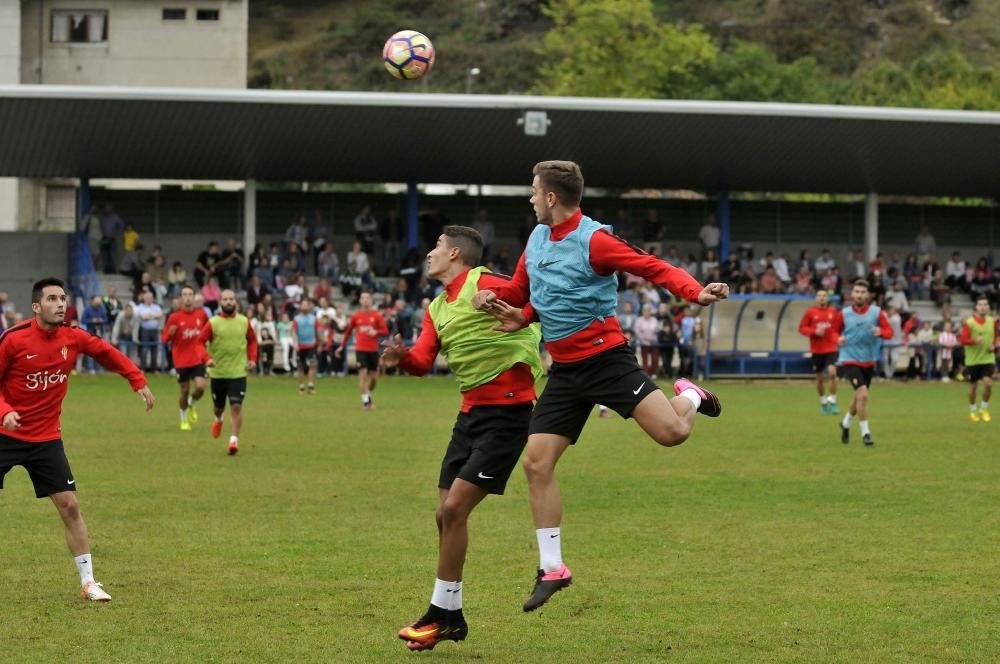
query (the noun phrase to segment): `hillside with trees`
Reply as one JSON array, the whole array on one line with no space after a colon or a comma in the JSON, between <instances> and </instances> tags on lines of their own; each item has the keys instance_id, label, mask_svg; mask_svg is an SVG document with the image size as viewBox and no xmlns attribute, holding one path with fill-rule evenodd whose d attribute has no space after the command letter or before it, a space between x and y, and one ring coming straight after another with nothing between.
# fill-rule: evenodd
<instances>
[{"instance_id":1,"label":"hillside with trees","mask_svg":"<svg viewBox=\"0 0 1000 664\"><path fill-rule=\"evenodd\" d=\"M395 0L360 0L324 4L295 0L251 0L249 86L259 88L543 94L659 98L822 103L987 110L1000 110L1000 2L981 0L505 0L428 0L420 4ZM380 57L383 41L398 29L417 29L431 36L438 54L434 69L424 80L397 82L384 71Z\"/></svg>"}]
</instances>

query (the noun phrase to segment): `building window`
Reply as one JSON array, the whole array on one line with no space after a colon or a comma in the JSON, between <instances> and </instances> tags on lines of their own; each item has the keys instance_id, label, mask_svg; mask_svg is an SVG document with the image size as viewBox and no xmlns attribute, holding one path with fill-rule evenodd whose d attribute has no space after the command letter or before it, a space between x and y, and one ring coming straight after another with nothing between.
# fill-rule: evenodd
<instances>
[{"instance_id":1,"label":"building window","mask_svg":"<svg viewBox=\"0 0 1000 664\"><path fill-rule=\"evenodd\" d=\"M108 11L75 11L57 10L52 12L51 19L51 42L56 43L106 43L108 39Z\"/></svg>"},{"instance_id":2,"label":"building window","mask_svg":"<svg viewBox=\"0 0 1000 664\"><path fill-rule=\"evenodd\" d=\"M220 17L220 11L217 9L198 9L196 12L196 17L198 21L218 21Z\"/></svg>"},{"instance_id":3,"label":"building window","mask_svg":"<svg viewBox=\"0 0 1000 664\"><path fill-rule=\"evenodd\" d=\"M162 11L162 20L186 20L186 9L182 8L164 8Z\"/></svg>"},{"instance_id":4,"label":"building window","mask_svg":"<svg viewBox=\"0 0 1000 664\"><path fill-rule=\"evenodd\" d=\"M63 186L46 186L46 217L50 219L74 219L76 215L76 188Z\"/></svg>"}]
</instances>

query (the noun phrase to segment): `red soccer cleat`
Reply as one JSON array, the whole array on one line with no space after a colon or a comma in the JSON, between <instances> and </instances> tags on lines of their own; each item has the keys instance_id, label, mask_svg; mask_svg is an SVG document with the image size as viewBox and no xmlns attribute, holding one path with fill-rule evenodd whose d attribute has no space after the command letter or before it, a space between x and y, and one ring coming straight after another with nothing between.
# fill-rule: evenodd
<instances>
[{"instance_id":1,"label":"red soccer cleat","mask_svg":"<svg viewBox=\"0 0 1000 664\"><path fill-rule=\"evenodd\" d=\"M235 441L230 441L228 445L228 455L232 456L237 454L239 450L238 443Z\"/></svg>"},{"instance_id":2,"label":"red soccer cleat","mask_svg":"<svg viewBox=\"0 0 1000 664\"><path fill-rule=\"evenodd\" d=\"M217 419L212 422L210 431L213 438L218 438L221 434L223 422Z\"/></svg>"}]
</instances>

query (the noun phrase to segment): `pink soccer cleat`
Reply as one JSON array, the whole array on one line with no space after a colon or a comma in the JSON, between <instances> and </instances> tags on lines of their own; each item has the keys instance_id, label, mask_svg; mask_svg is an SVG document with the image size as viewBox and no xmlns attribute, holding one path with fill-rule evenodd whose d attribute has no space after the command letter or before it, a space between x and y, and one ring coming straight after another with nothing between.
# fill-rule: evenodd
<instances>
[{"instance_id":1,"label":"pink soccer cleat","mask_svg":"<svg viewBox=\"0 0 1000 664\"><path fill-rule=\"evenodd\" d=\"M720 400L713 392L705 388L699 386L687 379L680 379L674 383L674 391L676 395L680 395L685 389L693 389L701 398L701 405L697 408L698 412L710 417L718 417L721 413L722 409Z\"/></svg>"}]
</instances>

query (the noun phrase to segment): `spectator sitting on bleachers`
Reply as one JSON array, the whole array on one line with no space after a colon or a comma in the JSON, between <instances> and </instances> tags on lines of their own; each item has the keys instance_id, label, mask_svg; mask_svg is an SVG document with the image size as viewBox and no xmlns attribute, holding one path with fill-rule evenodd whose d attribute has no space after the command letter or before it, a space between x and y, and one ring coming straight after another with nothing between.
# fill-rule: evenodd
<instances>
[{"instance_id":1,"label":"spectator sitting on bleachers","mask_svg":"<svg viewBox=\"0 0 1000 664\"><path fill-rule=\"evenodd\" d=\"M320 279L313 289L312 294L312 298L315 302L321 299L332 300L333 298L333 289L329 279L324 277ZM320 316L320 312L317 311L315 315Z\"/></svg>"},{"instance_id":2,"label":"spectator sitting on bleachers","mask_svg":"<svg viewBox=\"0 0 1000 664\"><path fill-rule=\"evenodd\" d=\"M221 290L218 277L213 274L202 287L200 292L204 300L204 306L211 310L213 316L218 306L221 296Z\"/></svg>"},{"instance_id":3,"label":"spectator sitting on bleachers","mask_svg":"<svg viewBox=\"0 0 1000 664\"><path fill-rule=\"evenodd\" d=\"M937 270L934 275L929 288L931 298L937 305L942 305L950 300L950 289L946 283L943 270Z\"/></svg>"},{"instance_id":4,"label":"spectator sitting on bleachers","mask_svg":"<svg viewBox=\"0 0 1000 664\"><path fill-rule=\"evenodd\" d=\"M832 267L827 269L820 279L820 288L829 292L840 293L843 287L842 280L839 273L839 269L835 265Z\"/></svg>"},{"instance_id":5,"label":"spectator sitting on bleachers","mask_svg":"<svg viewBox=\"0 0 1000 664\"><path fill-rule=\"evenodd\" d=\"M816 274L823 274L827 270L836 266L836 262L828 249L823 249L820 256L816 259L814 267Z\"/></svg>"},{"instance_id":6,"label":"spectator sitting on bleachers","mask_svg":"<svg viewBox=\"0 0 1000 664\"><path fill-rule=\"evenodd\" d=\"M954 251L950 259L946 264L944 281L949 288L955 288L964 290L967 286L966 262L962 258L960 252Z\"/></svg>"},{"instance_id":7,"label":"spectator sitting on bleachers","mask_svg":"<svg viewBox=\"0 0 1000 664\"><path fill-rule=\"evenodd\" d=\"M353 226L355 233L355 239L361 243L362 250L367 254L372 252L374 247L374 241L377 234L377 230L378 226L376 218L372 215L370 206L364 205L353 221Z\"/></svg>"},{"instance_id":8,"label":"spectator sitting on bleachers","mask_svg":"<svg viewBox=\"0 0 1000 664\"><path fill-rule=\"evenodd\" d=\"M133 279L133 281L138 281L145 270L145 262L142 257L143 245L138 243L129 251L125 252L122 258L119 268L120 273Z\"/></svg>"},{"instance_id":9,"label":"spectator sitting on bleachers","mask_svg":"<svg viewBox=\"0 0 1000 664\"><path fill-rule=\"evenodd\" d=\"M317 258L317 275L335 281L339 278L340 264L339 259L335 252L334 246L332 242L327 242Z\"/></svg>"},{"instance_id":10,"label":"spectator sitting on bleachers","mask_svg":"<svg viewBox=\"0 0 1000 664\"><path fill-rule=\"evenodd\" d=\"M792 287L794 293L804 295L812 294L814 291L814 276L806 264L801 264L795 276Z\"/></svg>"},{"instance_id":11,"label":"spectator sitting on bleachers","mask_svg":"<svg viewBox=\"0 0 1000 664\"><path fill-rule=\"evenodd\" d=\"M108 315L108 326L113 325L120 314L122 310L122 304L117 295L117 289L113 286L109 286L107 293L102 299L102 303Z\"/></svg>"},{"instance_id":12,"label":"spectator sitting on bleachers","mask_svg":"<svg viewBox=\"0 0 1000 664\"><path fill-rule=\"evenodd\" d=\"M623 331L633 337L633 330L636 317L634 313L633 305L631 301L626 301L622 303L621 312L618 317L618 321Z\"/></svg>"},{"instance_id":13,"label":"spectator sitting on bleachers","mask_svg":"<svg viewBox=\"0 0 1000 664\"><path fill-rule=\"evenodd\" d=\"M905 281L906 289L908 297L912 299L922 299L924 288L924 270L918 261L916 254L909 254L904 262L902 270L902 277Z\"/></svg>"},{"instance_id":14,"label":"spectator sitting on bleachers","mask_svg":"<svg viewBox=\"0 0 1000 664\"><path fill-rule=\"evenodd\" d=\"M914 248L914 253L917 255L919 262L924 263L930 260L936 253L936 242L934 237L931 233L928 225L926 223L921 225L920 229L915 239Z\"/></svg>"},{"instance_id":15,"label":"spectator sitting on bleachers","mask_svg":"<svg viewBox=\"0 0 1000 664\"><path fill-rule=\"evenodd\" d=\"M262 284L270 289L274 287L275 282L274 278L275 270L271 268L269 257L258 258L253 268L251 274L251 278L255 276L259 279Z\"/></svg>"},{"instance_id":16,"label":"spectator sitting on bleachers","mask_svg":"<svg viewBox=\"0 0 1000 664\"><path fill-rule=\"evenodd\" d=\"M168 285L168 293L171 298L179 295L181 287L187 282L187 273L181 261L175 261L168 273L167 279Z\"/></svg>"},{"instance_id":17,"label":"spectator sitting on bleachers","mask_svg":"<svg viewBox=\"0 0 1000 664\"><path fill-rule=\"evenodd\" d=\"M514 267L514 261L510 254L510 249L507 244L500 245L495 255L491 259L493 263L494 271L503 274L510 275Z\"/></svg>"},{"instance_id":18,"label":"spectator sitting on bleachers","mask_svg":"<svg viewBox=\"0 0 1000 664\"><path fill-rule=\"evenodd\" d=\"M304 254L307 247L308 226L306 218L304 215L297 218L288 228L284 236L286 247L286 251L290 252L293 246L297 247L300 254Z\"/></svg>"},{"instance_id":19,"label":"spectator sitting on bleachers","mask_svg":"<svg viewBox=\"0 0 1000 664\"><path fill-rule=\"evenodd\" d=\"M288 263L292 272L304 274L306 269L305 255L302 249L296 244L289 244L284 262Z\"/></svg>"},{"instance_id":20,"label":"spectator sitting on bleachers","mask_svg":"<svg viewBox=\"0 0 1000 664\"><path fill-rule=\"evenodd\" d=\"M709 275L713 273L719 266L716 250L713 248L707 248L704 254L704 258L699 265L698 275L704 280Z\"/></svg>"},{"instance_id":21,"label":"spectator sitting on bleachers","mask_svg":"<svg viewBox=\"0 0 1000 664\"><path fill-rule=\"evenodd\" d=\"M341 277L342 291L347 298L352 294L359 293L363 289L372 289L374 285L372 278L370 265L367 254L363 251L362 242L356 240L353 244L352 251L348 253L346 262L347 270Z\"/></svg>"},{"instance_id":22,"label":"spectator sitting on bleachers","mask_svg":"<svg viewBox=\"0 0 1000 664\"><path fill-rule=\"evenodd\" d=\"M768 264L763 273L759 279L759 292L765 294L775 294L780 292L780 282L777 277L773 265Z\"/></svg>"},{"instance_id":23,"label":"spectator sitting on bleachers","mask_svg":"<svg viewBox=\"0 0 1000 664\"><path fill-rule=\"evenodd\" d=\"M413 309L410 322L410 328L412 331L412 338L404 341L413 342L420 336L422 330L424 315L429 306L431 301L427 298L423 298L418 306Z\"/></svg>"},{"instance_id":24,"label":"spectator sitting on bleachers","mask_svg":"<svg viewBox=\"0 0 1000 664\"><path fill-rule=\"evenodd\" d=\"M792 279L790 274L787 254L784 253L774 258L772 262L776 275L781 283L782 287L781 289L785 290L790 286Z\"/></svg>"},{"instance_id":25,"label":"spectator sitting on bleachers","mask_svg":"<svg viewBox=\"0 0 1000 664\"><path fill-rule=\"evenodd\" d=\"M303 298L307 296L307 288L304 275L298 272L284 287L285 300L284 305L284 309L289 312L293 318L297 314L299 306Z\"/></svg>"},{"instance_id":26,"label":"spectator sitting on bleachers","mask_svg":"<svg viewBox=\"0 0 1000 664\"><path fill-rule=\"evenodd\" d=\"M266 294L270 293L269 287L263 282L258 274L254 273L251 277L246 290L246 297L248 305L254 307L257 303L261 302Z\"/></svg>"},{"instance_id":27,"label":"spectator sitting on bleachers","mask_svg":"<svg viewBox=\"0 0 1000 664\"><path fill-rule=\"evenodd\" d=\"M863 250L857 248L849 260L850 270L847 281L852 282L857 279L867 278L868 272L868 268L865 262Z\"/></svg>"}]
</instances>

